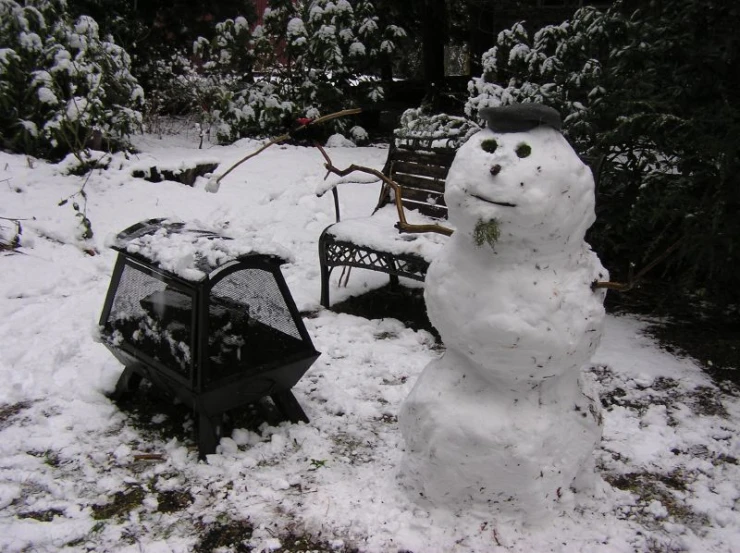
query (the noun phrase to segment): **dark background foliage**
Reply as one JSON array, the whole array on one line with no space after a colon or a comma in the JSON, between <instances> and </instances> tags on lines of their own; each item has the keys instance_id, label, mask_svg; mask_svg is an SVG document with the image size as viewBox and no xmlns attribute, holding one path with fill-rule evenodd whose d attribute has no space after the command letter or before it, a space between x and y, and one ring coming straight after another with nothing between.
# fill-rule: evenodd
<instances>
[{"instance_id":1,"label":"dark background foliage","mask_svg":"<svg viewBox=\"0 0 740 553\"><path fill-rule=\"evenodd\" d=\"M652 0L648 2L624 0L605 11L590 13L591 20L572 18L577 7L592 3L608 9L612 2L549 1L544 0L375 0L380 25L398 25L407 31L394 56L382 54L363 70L381 77L386 84L386 97L374 110L381 115L365 123L394 125L401 110L422 103L433 111L462 112L469 79L484 74L484 55L498 40L499 33L521 19L532 40L537 28L569 19L569 26L549 30L550 51L555 62L548 72L514 62L484 79L520 89L523 83L557 84L558 94L525 97L527 101L544 101L563 111L566 135L597 173L597 221L588 237L618 280L627 278L630 264L639 269L659 260L649 275L680 293L704 294L721 302L737 302L740 299L740 254L736 244L740 235L740 8L734 1ZM243 15L250 23L258 20L257 6L285 4L285 0L73 0L68 5L70 21L89 14L100 24L100 36L110 34L132 57L131 70L150 98L162 98L163 81L180 77L178 86L189 86L184 72L210 86L192 101L150 103L150 110L207 110L232 102L236 91L217 92L222 81L236 88L241 74L245 82L251 81L252 58L241 59L246 66L230 68L229 79L211 78L194 52L193 41L204 36L207 41L216 37L215 23ZM464 46L469 55L457 80L450 74L450 51ZM583 71L584 63L594 60L594 71ZM178 55L185 66L169 61Z\"/></svg>"}]
</instances>

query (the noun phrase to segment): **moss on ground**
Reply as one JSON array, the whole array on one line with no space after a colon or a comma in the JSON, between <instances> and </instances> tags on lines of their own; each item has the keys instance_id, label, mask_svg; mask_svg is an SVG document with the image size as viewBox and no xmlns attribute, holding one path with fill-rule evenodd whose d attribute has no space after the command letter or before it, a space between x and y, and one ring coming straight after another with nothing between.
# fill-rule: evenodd
<instances>
[{"instance_id":1,"label":"moss on ground","mask_svg":"<svg viewBox=\"0 0 740 553\"><path fill-rule=\"evenodd\" d=\"M106 520L116 518L122 518L126 516L135 509L141 506L146 496L146 492L140 486L135 486L128 490L114 493L109 502L104 505L92 505L93 517L96 520Z\"/></svg>"},{"instance_id":2,"label":"moss on ground","mask_svg":"<svg viewBox=\"0 0 740 553\"><path fill-rule=\"evenodd\" d=\"M251 550L247 542L251 539L253 528L250 522L246 520L231 520L226 522L221 522L210 524L202 528L201 534L194 548L194 553L212 553L216 550L222 548L227 548L236 553L249 553Z\"/></svg>"},{"instance_id":3,"label":"moss on ground","mask_svg":"<svg viewBox=\"0 0 740 553\"><path fill-rule=\"evenodd\" d=\"M24 401L11 404L6 404L0 405L0 430L8 427L13 423L20 413L29 408L33 403L29 401Z\"/></svg>"}]
</instances>

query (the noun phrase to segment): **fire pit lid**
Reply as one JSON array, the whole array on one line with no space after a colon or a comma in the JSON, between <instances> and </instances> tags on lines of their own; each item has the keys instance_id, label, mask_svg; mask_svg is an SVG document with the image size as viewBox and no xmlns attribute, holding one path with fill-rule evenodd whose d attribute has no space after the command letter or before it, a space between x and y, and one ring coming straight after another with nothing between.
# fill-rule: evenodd
<instances>
[{"instance_id":1,"label":"fire pit lid","mask_svg":"<svg viewBox=\"0 0 740 553\"><path fill-rule=\"evenodd\" d=\"M282 264L290 260L283 249L273 244L263 243L246 246L241 242L195 223L190 223L164 218L156 218L139 222L120 232L111 245L112 249L177 275L186 280L193 281L201 281L213 272L228 263L242 260L255 256L267 258L273 263Z\"/></svg>"}]
</instances>

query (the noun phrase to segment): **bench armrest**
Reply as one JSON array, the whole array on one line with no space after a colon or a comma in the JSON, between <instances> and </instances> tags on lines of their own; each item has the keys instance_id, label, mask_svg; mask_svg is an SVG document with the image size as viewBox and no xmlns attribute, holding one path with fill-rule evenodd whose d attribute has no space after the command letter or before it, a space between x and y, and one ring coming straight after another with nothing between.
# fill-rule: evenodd
<instances>
[{"instance_id":1,"label":"bench armrest","mask_svg":"<svg viewBox=\"0 0 740 553\"><path fill-rule=\"evenodd\" d=\"M341 177L329 178L324 180L317 185L315 191L317 197L322 197L326 192L331 191L334 197L336 222L340 221L338 193L337 187L341 184L347 183L366 184L372 184L380 181L380 179L374 175L361 173L355 173Z\"/></svg>"},{"instance_id":2,"label":"bench armrest","mask_svg":"<svg viewBox=\"0 0 740 553\"><path fill-rule=\"evenodd\" d=\"M335 189L338 185L346 183L371 184L380 181L380 179L374 175L359 173L354 173L354 174L341 177L330 178L326 179L317 185L315 191L316 195L320 197L330 190Z\"/></svg>"}]
</instances>

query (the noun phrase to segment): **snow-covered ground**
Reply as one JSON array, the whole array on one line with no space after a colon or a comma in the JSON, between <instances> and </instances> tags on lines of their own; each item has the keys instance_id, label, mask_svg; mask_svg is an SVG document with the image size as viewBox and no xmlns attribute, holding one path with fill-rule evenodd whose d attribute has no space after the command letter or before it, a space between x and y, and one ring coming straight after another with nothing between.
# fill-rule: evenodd
<instances>
[{"instance_id":1,"label":"snow-covered ground","mask_svg":"<svg viewBox=\"0 0 740 553\"><path fill-rule=\"evenodd\" d=\"M740 401L735 389L719 389L694 362L665 353L640 331L645 323L630 317L608 317L604 339L589 371L597 383L605 409L605 435L596 456L600 482L592 494L562 493L567 513L539 528L515 528L491 516L428 512L415 505L396 484L403 444L395 414L425 364L442 353L429 333L410 330L394 319L370 320L319 309L318 236L334 217L331 197L314 195L324 174L322 156L314 149L275 145L229 174L216 195L205 192L206 179L200 177L193 188L172 182L151 183L130 176L134 169L176 169L183 163L219 161L217 173L260 145L244 140L232 146L197 149L197 137L138 137L139 155L113 155L108 168L83 177L66 175L66 163L54 165L0 152L0 217L23 219L20 250L0 253L0 551L114 551L149 552L311 550L387 552L525 552L740 551ZM123 368L94 337L115 257L108 247L112 235L138 221L155 217L173 217L218 228L246 244L277 244L293 257L283 272L317 349L323 354L294 389L311 423L236 429L205 462L198 462L194 443L159 429L193 422L167 420L164 410L143 416L121 410L107 398ZM343 218L367 215L375 204L377 186L344 184L341 193ZM329 148L332 159L339 168L354 163L381 168L387 152L381 148ZM384 276L355 270L346 288L332 288L333 303L385 283ZM75 194L86 180L87 212L95 236L84 242L72 203L85 207L80 195L59 206L60 201ZM13 233L14 224L0 218L4 238Z\"/></svg>"}]
</instances>

